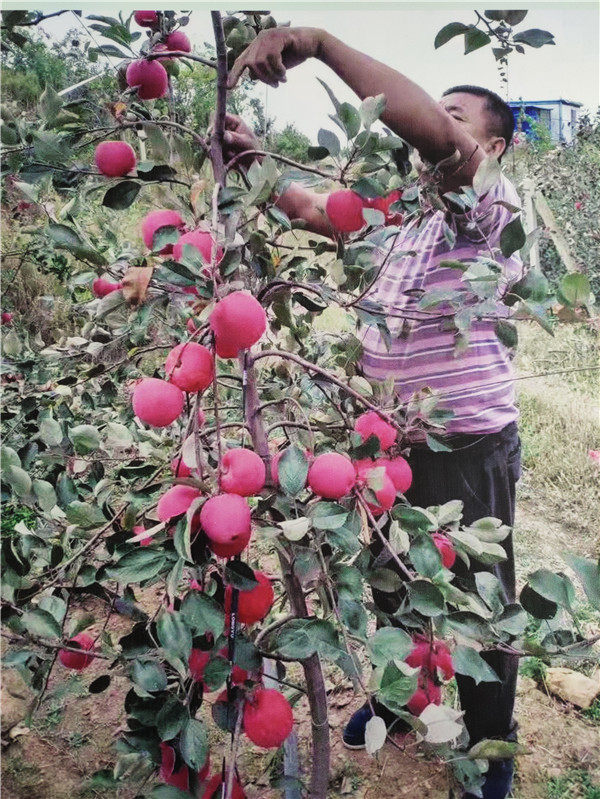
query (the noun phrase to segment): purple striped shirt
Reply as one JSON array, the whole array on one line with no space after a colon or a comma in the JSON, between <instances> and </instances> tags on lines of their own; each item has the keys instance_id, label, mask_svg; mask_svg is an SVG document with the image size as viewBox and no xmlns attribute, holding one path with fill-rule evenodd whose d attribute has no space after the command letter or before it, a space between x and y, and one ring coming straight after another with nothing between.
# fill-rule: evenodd
<instances>
[{"instance_id":1,"label":"purple striped shirt","mask_svg":"<svg viewBox=\"0 0 600 799\"><path fill-rule=\"evenodd\" d=\"M451 310L447 304L427 311L420 308L419 301L423 292L465 289L460 270L439 267L440 261L472 259L478 256L493 258L502 267L501 292L522 275L522 263L518 253L505 259L499 251L499 238L503 228L514 216L499 200L520 207L520 201L513 185L503 176L474 209L464 214L433 210L417 231L415 222L408 223L396 239L393 250L367 297L381 304L390 316L386 319L391 335L390 350L375 325L364 328L362 335L364 351L362 361L363 372L369 379L382 381L393 375L397 397L402 402L408 402L416 391L429 387L440 400L440 407L452 410L454 415L445 426L448 433L479 434L497 432L518 417L514 393L514 379L509 352L496 336L494 319L472 322L467 348L457 353L455 331L444 329L440 315ZM506 316L508 308L498 298L495 302L498 316ZM448 242L444 222L456 236L453 246ZM397 313L410 315L410 319L393 317ZM401 255L402 251L414 251L415 255Z\"/></svg>"}]
</instances>

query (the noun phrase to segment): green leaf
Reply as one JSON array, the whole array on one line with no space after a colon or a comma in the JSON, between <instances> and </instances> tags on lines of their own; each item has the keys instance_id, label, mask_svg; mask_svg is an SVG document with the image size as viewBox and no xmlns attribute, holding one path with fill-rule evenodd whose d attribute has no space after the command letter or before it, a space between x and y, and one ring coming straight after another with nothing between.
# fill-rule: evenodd
<instances>
[{"instance_id":1,"label":"green leaf","mask_svg":"<svg viewBox=\"0 0 600 799\"><path fill-rule=\"evenodd\" d=\"M106 572L109 577L122 583L140 583L157 575L166 564L166 558L164 552L160 551L151 551L140 548L126 554L115 564L106 567Z\"/></svg>"},{"instance_id":2,"label":"green leaf","mask_svg":"<svg viewBox=\"0 0 600 799\"><path fill-rule=\"evenodd\" d=\"M278 463L278 477L280 485L284 492L290 496L296 496L305 488L308 472L309 464L305 452L296 445L292 445L285 450Z\"/></svg>"},{"instance_id":3,"label":"green leaf","mask_svg":"<svg viewBox=\"0 0 600 799\"><path fill-rule=\"evenodd\" d=\"M63 104L63 100L54 89L51 85L47 84L39 100L38 107L41 116L50 124L54 121Z\"/></svg>"},{"instance_id":4,"label":"green leaf","mask_svg":"<svg viewBox=\"0 0 600 799\"><path fill-rule=\"evenodd\" d=\"M493 626L497 629L510 635L517 636L521 635L525 632L529 619L524 609L517 603L507 605L499 618L494 621Z\"/></svg>"},{"instance_id":5,"label":"green leaf","mask_svg":"<svg viewBox=\"0 0 600 799\"><path fill-rule=\"evenodd\" d=\"M100 527L108 522L102 511L98 506L76 500L68 504L65 510L67 521L84 529L91 529Z\"/></svg>"},{"instance_id":6,"label":"green leaf","mask_svg":"<svg viewBox=\"0 0 600 799\"><path fill-rule=\"evenodd\" d=\"M189 718L184 726L180 738L180 752L186 764L197 772L202 767L206 761L208 753L208 737L205 725L200 720Z\"/></svg>"},{"instance_id":7,"label":"green leaf","mask_svg":"<svg viewBox=\"0 0 600 799\"><path fill-rule=\"evenodd\" d=\"M422 580L415 580L408 584L409 595L412 608L426 616L433 617L437 616L443 612L445 608L445 601L442 593L436 586L429 582Z\"/></svg>"},{"instance_id":8,"label":"green leaf","mask_svg":"<svg viewBox=\"0 0 600 799\"><path fill-rule=\"evenodd\" d=\"M335 660L340 654L341 648L337 631L329 621L318 619L295 619L284 624L274 636L277 646L277 651L284 656L300 660L305 659L316 652L324 657Z\"/></svg>"},{"instance_id":9,"label":"green leaf","mask_svg":"<svg viewBox=\"0 0 600 799\"><path fill-rule=\"evenodd\" d=\"M395 593L402 587L402 580L396 572L388 568L380 568L372 571L369 575L368 580L370 585L377 590L386 593Z\"/></svg>"},{"instance_id":10,"label":"green leaf","mask_svg":"<svg viewBox=\"0 0 600 799\"><path fill-rule=\"evenodd\" d=\"M464 33L470 27L460 22L452 22L443 27L436 35L434 42L434 48L437 49L442 46L453 38Z\"/></svg>"},{"instance_id":11,"label":"green leaf","mask_svg":"<svg viewBox=\"0 0 600 799\"><path fill-rule=\"evenodd\" d=\"M18 335L14 330L10 330L8 334L4 334L2 338L2 349L5 355L11 358L18 358L22 350L21 340Z\"/></svg>"},{"instance_id":12,"label":"green leaf","mask_svg":"<svg viewBox=\"0 0 600 799\"><path fill-rule=\"evenodd\" d=\"M105 194L102 203L103 206L116 210L124 210L130 207L136 198L141 188L140 184L131 180L125 180L111 187Z\"/></svg>"},{"instance_id":13,"label":"green leaf","mask_svg":"<svg viewBox=\"0 0 600 799\"><path fill-rule=\"evenodd\" d=\"M370 639L368 643L369 656L372 662L375 666L385 666L388 662L396 660L404 660L410 653L414 647L413 641L405 631L394 627L383 627L376 631L374 635Z\"/></svg>"},{"instance_id":14,"label":"green leaf","mask_svg":"<svg viewBox=\"0 0 600 799\"><path fill-rule=\"evenodd\" d=\"M180 612L187 626L197 635L201 636L208 632L212 633L215 639L219 637L223 632L224 628L224 616L223 609L215 601L205 594L197 591L191 591L185 598L181 606Z\"/></svg>"},{"instance_id":15,"label":"green leaf","mask_svg":"<svg viewBox=\"0 0 600 799\"><path fill-rule=\"evenodd\" d=\"M3 470L3 477L10 486L17 496L25 496L30 493L32 486L32 482L30 477L26 471L18 466L12 465Z\"/></svg>"},{"instance_id":16,"label":"green leaf","mask_svg":"<svg viewBox=\"0 0 600 799\"><path fill-rule=\"evenodd\" d=\"M332 502L319 502L311 508L310 513L313 525L316 529L323 530L336 530L342 527L348 518L348 511L339 504Z\"/></svg>"},{"instance_id":17,"label":"green leaf","mask_svg":"<svg viewBox=\"0 0 600 799\"><path fill-rule=\"evenodd\" d=\"M247 564L243 562L230 560L227 564L225 571L225 579L227 583L238 589L243 591L247 590L251 590L258 585L257 581L254 575L254 570Z\"/></svg>"},{"instance_id":18,"label":"green leaf","mask_svg":"<svg viewBox=\"0 0 600 799\"><path fill-rule=\"evenodd\" d=\"M57 446L61 444L63 438L63 434L61 426L56 420L46 416L41 422L39 430L39 437L48 447Z\"/></svg>"},{"instance_id":19,"label":"green leaf","mask_svg":"<svg viewBox=\"0 0 600 799\"><path fill-rule=\"evenodd\" d=\"M341 620L352 635L365 639L367 635L367 615L362 603L354 600L343 597L339 599L338 606Z\"/></svg>"},{"instance_id":20,"label":"green leaf","mask_svg":"<svg viewBox=\"0 0 600 799\"><path fill-rule=\"evenodd\" d=\"M586 305L590 299L591 287L588 277L581 273L573 272L566 275L561 279L558 296L561 302L572 307L577 307Z\"/></svg>"},{"instance_id":21,"label":"green leaf","mask_svg":"<svg viewBox=\"0 0 600 799\"><path fill-rule=\"evenodd\" d=\"M26 612L20 618L21 623L27 632L33 635L48 638L61 638L62 634L60 625L55 618L49 611L41 609L37 609L32 611Z\"/></svg>"},{"instance_id":22,"label":"green leaf","mask_svg":"<svg viewBox=\"0 0 600 799\"><path fill-rule=\"evenodd\" d=\"M484 619L474 613L463 611L459 611L450 614L443 619L449 629L468 639L478 641L482 643L489 640L491 633L490 627Z\"/></svg>"},{"instance_id":23,"label":"green leaf","mask_svg":"<svg viewBox=\"0 0 600 799\"><path fill-rule=\"evenodd\" d=\"M384 94L379 94L373 97L367 97L361 104L359 111L360 117L365 128L369 129L373 123L379 119L386 106L386 99Z\"/></svg>"},{"instance_id":24,"label":"green leaf","mask_svg":"<svg viewBox=\"0 0 600 799\"><path fill-rule=\"evenodd\" d=\"M48 512L57 504L57 499L55 491L52 485L46 481L37 479L33 481L33 491L36 497L38 504L42 510Z\"/></svg>"},{"instance_id":25,"label":"green leaf","mask_svg":"<svg viewBox=\"0 0 600 799\"><path fill-rule=\"evenodd\" d=\"M535 48L539 48L545 45L554 45L555 43L553 34L547 31L539 29L529 29L515 35L512 41L526 44Z\"/></svg>"},{"instance_id":26,"label":"green leaf","mask_svg":"<svg viewBox=\"0 0 600 799\"><path fill-rule=\"evenodd\" d=\"M169 697L156 716L156 726L162 741L167 741L175 738L182 728L189 716L188 712L181 702L176 697Z\"/></svg>"},{"instance_id":27,"label":"green leaf","mask_svg":"<svg viewBox=\"0 0 600 799\"><path fill-rule=\"evenodd\" d=\"M494 614L501 614L504 608L503 591L502 586L497 577L490 572L484 571L475 573L475 581L478 593Z\"/></svg>"},{"instance_id":28,"label":"green leaf","mask_svg":"<svg viewBox=\"0 0 600 799\"><path fill-rule=\"evenodd\" d=\"M464 52L465 55L478 49L490 43L491 39L489 35L475 27L471 26L464 34L465 49Z\"/></svg>"},{"instance_id":29,"label":"green leaf","mask_svg":"<svg viewBox=\"0 0 600 799\"><path fill-rule=\"evenodd\" d=\"M320 129L318 132L318 142L320 146L325 147L332 157L337 157L340 153L340 143L338 137L331 131L324 129Z\"/></svg>"},{"instance_id":30,"label":"green leaf","mask_svg":"<svg viewBox=\"0 0 600 799\"><path fill-rule=\"evenodd\" d=\"M132 665L132 678L134 682L147 692L153 692L162 691L167 688L167 675L162 665L154 661L142 661L136 659Z\"/></svg>"},{"instance_id":31,"label":"green leaf","mask_svg":"<svg viewBox=\"0 0 600 799\"><path fill-rule=\"evenodd\" d=\"M433 541L429 536L421 536L415 539L410 547L409 554L410 559L418 573L425 577L430 578L434 577L442 568L442 561L440 553Z\"/></svg>"},{"instance_id":32,"label":"green leaf","mask_svg":"<svg viewBox=\"0 0 600 799\"><path fill-rule=\"evenodd\" d=\"M503 229L500 236L500 246L502 253L505 257L510 257L513 253L522 248L525 243L526 235L522 225L520 215L506 225Z\"/></svg>"},{"instance_id":33,"label":"green leaf","mask_svg":"<svg viewBox=\"0 0 600 799\"><path fill-rule=\"evenodd\" d=\"M53 223L50 223L46 229L46 233L55 244L58 249L64 249L72 253L75 257L89 262L96 265L106 265L107 262L105 257L84 243L77 232L73 229L65 225Z\"/></svg>"},{"instance_id":34,"label":"green leaf","mask_svg":"<svg viewBox=\"0 0 600 799\"><path fill-rule=\"evenodd\" d=\"M457 673L471 677L478 686L481 682L499 682L499 679L495 672L476 650L471 647L461 645L456 647L452 654L452 662Z\"/></svg>"},{"instance_id":35,"label":"green leaf","mask_svg":"<svg viewBox=\"0 0 600 799\"><path fill-rule=\"evenodd\" d=\"M318 161L323 159L329 156L329 151L326 147L314 146L309 146L307 149L307 156L310 161Z\"/></svg>"},{"instance_id":36,"label":"green leaf","mask_svg":"<svg viewBox=\"0 0 600 799\"><path fill-rule=\"evenodd\" d=\"M567 564L575 571L583 586L587 598L594 608L600 611L600 561L596 562L589 559L569 553L563 556Z\"/></svg>"},{"instance_id":37,"label":"green leaf","mask_svg":"<svg viewBox=\"0 0 600 799\"><path fill-rule=\"evenodd\" d=\"M352 139L359 133L361 122L361 118L359 112L349 103L345 102L339 107L338 114L339 118L343 125L348 139Z\"/></svg>"},{"instance_id":38,"label":"green leaf","mask_svg":"<svg viewBox=\"0 0 600 799\"><path fill-rule=\"evenodd\" d=\"M76 453L81 455L90 453L97 449L100 445L101 439L99 431L93 426L84 424L73 427L69 431L69 437L73 444Z\"/></svg>"},{"instance_id":39,"label":"green leaf","mask_svg":"<svg viewBox=\"0 0 600 799\"><path fill-rule=\"evenodd\" d=\"M383 703L390 711L402 713L406 711L405 705L411 698L417 689L418 677L416 673L411 675L403 673L394 663L389 663L385 668L381 681L380 687L377 693L377 699Z\"/></svg>"},{"instance_id":40,"label":"green leaf","mask_svg":"<svg viewBox=\"0 0 600 799\"><path fill-rule=\"evenodd\" d=\"M332 90L329 87L323 80L317 77L317 79L325 89L337 113L339 114L340 104Z\"/></svg>"},{"instance_id":41,"label":"green leaf","mask_svg":"<svg viewBox=\"0 0 600 799\"><path fill-rule=\"evenodd\" d=\"M2 470L7 469L11 466L21 467L21 461L16 451L11 447L4 445L0 451L0 462Z\"/></svg>"},{"instance_id":42,"label":"green leaf","mask_svg":"<svg viewBox=\"0 0 600 799\"><path fill-rule=\"evenodd\" d=\"M518 331L516 325L509 321L502 319L497 319L494 326L495 333L502 344L509 349L516 347L518 344Z\"/></svg>"},{"instance_id":43,"label":"green leaf","mask_svg":"<svg viewBox=\"0 0 600 799\"><path fill-rule=\"evenodd\" d=\"M531 588L544 598L554 602L561 607L572 610L575 599L575 593L573 585L567 576L561 573L557 574L545 569L539 569L528 576L528 583Z\"/></svg>"},{"instance_id":44,"label":"green leaf","mask_svg":"<svg viewBox=\"0 0 600 799\"><path fill-rule=\"evenodd\" d=\"M529 584L526 584L522 590L519 599L522 606L528 613L538 619L552 619L556 615L558 608L555 602L547 599L533 590Z\"/></svg>"},{"instance_id":45,"label":"green leaf","mask_svg":"<svg viewBox=\"0 0 600 799\"><path fill-rule=\"evenodd\" d=\"M190 630L185 623L181 613L170 611L165 611L159 617L157 621L157 633L158 639L161 645L170 656L176 657L186 662L188 660L192 647L192 636Z\"/></svg>"}]
</instances>

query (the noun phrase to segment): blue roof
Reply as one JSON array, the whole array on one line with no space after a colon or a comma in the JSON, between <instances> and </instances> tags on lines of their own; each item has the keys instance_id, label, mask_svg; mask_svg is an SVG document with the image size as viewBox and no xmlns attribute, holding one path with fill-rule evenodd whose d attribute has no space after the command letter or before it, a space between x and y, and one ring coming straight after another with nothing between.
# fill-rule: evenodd
<instances>
[{"instance_id":1,"label":"blue roof","mask_svg":"<svg viewBox=\"0 0 600 799\"><path fill-rule=\"evenodd\" d=\"M550 100L516 100L508 101L508 105L512 107L513 106L530 105L528 106L543 105L562 104L571 105L577 107L582 107L583 104L575 101L568 100L562 99Z\"/></svg>"}]
</instances>

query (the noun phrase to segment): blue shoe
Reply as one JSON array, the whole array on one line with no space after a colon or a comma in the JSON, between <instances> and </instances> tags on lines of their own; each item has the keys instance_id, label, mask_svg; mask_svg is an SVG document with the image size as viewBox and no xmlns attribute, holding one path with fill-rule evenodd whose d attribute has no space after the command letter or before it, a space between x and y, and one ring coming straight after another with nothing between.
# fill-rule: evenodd
<instances>
[{"instance_id":1,"label":"blue shoe","mask_svg":"<svg viewBox=\"0 0 600 799\"><path fill-rule=\"evenodd\" d=\"M374 716L368 702L352 715L343 732L343 743L346 748L357 750L365 748L365 735L367 722ZM375 702L373 704L376 714L383 719L389 732L392 727L394 732L408 732L411 728L409 724L405 722L379 703Z\"/></svg>"},{"instance_id":2,"label":"blue shoe","mask_svg":"<svg viewBox=\"0 0 600 799\"><path fill-rule=\"evenodd\" d=\"M482 795L483 799L507 799L511 791L514 772L514 763L513 759L505 759L507 760L491 761L482 790ZM477 799L474 794L470 793L463 794L463 799Z\"/></svg>"}]
</instances>

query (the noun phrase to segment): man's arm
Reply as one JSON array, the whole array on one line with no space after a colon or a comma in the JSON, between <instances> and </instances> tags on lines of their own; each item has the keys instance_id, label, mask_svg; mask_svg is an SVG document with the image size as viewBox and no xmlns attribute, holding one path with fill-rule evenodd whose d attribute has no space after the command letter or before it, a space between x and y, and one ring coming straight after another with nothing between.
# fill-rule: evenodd
<instances>
[{"instance_id":1,"label":"man's arm","mask_svg":"<svg viewBox=\"0 0 600 799\"><path fill-rule=\"evenodd\" d=\"M325 210L328 194L318 193L307 189L293 182L287 189L276 201L276 205L283 210L290 219L303 219L306 224L306 229L317 234L333 238L333 232L326 215ZM227 113L225 119L224 149L227 160L247 150L254 150L261 149L259 141L252 131L239 116ZM248 156L250 163L257 156Z\"/></svg>"},{"instance_id":2,"label":"man's arm","mask_svg":"<svg viewBox=\"0 0 600 799\"><path fill-rule=\"evenodd\" d=\"M383 93L386 98L386 107L381 119L394 132L416 148L424 159L435 165L450 158L458 151L460 158L443 169L443 189L447 190L470 184L477 168L485 154L471 135L465 130L425 91L401 73L347 45L327 32L316 28L278 28L261 32L236 61L230 73L228 85L233 88L244 70L248 68L253 76L273 86L285 80L285 70L311 57L318 58L335 72L361 99Z\"/></svg>"}]
</instances>

